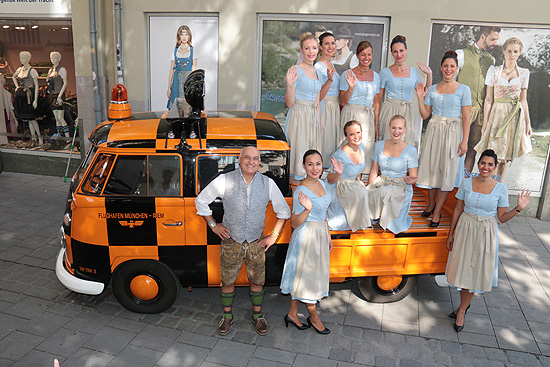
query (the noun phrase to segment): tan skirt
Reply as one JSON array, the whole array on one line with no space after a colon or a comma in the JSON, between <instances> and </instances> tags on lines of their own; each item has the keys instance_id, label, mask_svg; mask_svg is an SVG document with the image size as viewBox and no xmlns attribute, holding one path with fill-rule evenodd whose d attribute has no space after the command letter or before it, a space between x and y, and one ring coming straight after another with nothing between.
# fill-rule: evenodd
<instances>
[{"instance_id":1,"label":"tan skirt","mask_svg":"<svg viewBox=\"0 0 550 367\"><path fill-rule=\"evenodd\" d=\"M524 112L520 104L520 110L514 116L504 131L501 137L497 137L497 133L502 123L510 113L514 107L513 103L500 103L495 101L489 114L487 127L479 142L474 148L477 152L481 153L487 149L493 149L500 160L512 161L514 159L528 153L532 150L530 139L526 134L526 125Z\"/></svg>"},{"instance_id":2,"label":"tan skirt","mask_svg":"<svg viewBox=\"0 0 550 367\"><path fill-rule=\"evenodd\" d=\"M334 96L328 96L324 98L324 105L321 117L321 153L323 157L325 166L330 166L330 158L339 147L340 142L343 141L344 137L342 126L340 120L340 110L338 97Z\"/></svg>"},{"instance_id":3,"label":"tan skirt","mask_svg":"<svg viewBox=\"0 0 550 367\"><path fill-rule=\"evenodd\" d=\"M371 157L374 147L375 132L374 127L374 110L372 106L365 106L347 103L343 108L341 114L341 124L342 128L348 121L356 120L361 124L362 130L362 142L364 146L365 158L365 167L362 173L369 173L372 163ZM339 145L343 143L342 139Z\"/></svg>"},{"instance_id":4,"label":"tan skirt","mask_svg":"<svg viewBox=\"0 0 550 367\"><path fill-rule=\"evenodd\" d=\"M497 243L496 224L495 217L480 217L463 211L460 217L457 224L454 236L453 249L450 253L447 265L446 275L449 283L456 287L476 291L490 291L492 287L497 253Z\"/></svg>"},{"instance_id":5,"label":"tan skirt","mask_svg":"<svg viewBox=\"0 0 550 367\"><path fill-rule=\"evenodd\" d=\"M461 118L448 118L435 115L432 115L425 132L422 140L420 157L419 162L417 186L428 188L439 188L443 191L452 191L454 186L460 161L458 150L461 140Z\"/></svg>"},{"instance_id":6,"label":"tan skirt","mask_svg":"<svg viewBox=\"0 0 550 367\"><path fill-rule=\"evenodd\" d=\"M389 130L389 122L392 117L399 114L405 118L407 126L407 130L402 139L410 145L416 146L413 122L414 124L412 109L412 101L403 101L387 97L380 110L379 121L379 134L378 141L387 140L391 138Z\"/></svg>"},{"instance_id":7,"label":"tan skirt","mask_svg":"<svg viewBox=\"0 0 550 367\"><path fill-rule=\"evenodd\" d=\"M344 179L340 178L337 183L336 188L336 193L338 200L346 214L347 220L352 232L370 227L371 225L369 213L369 199L368 192L364 184L360 180Z\"/></svg>"},{"instance_id":8,"label":"tan skirt","mask_svg":"<svg viewBox=\"0 0 550 367\"><path fill-rule=\"evenodd\" d=\"M381 218L379 223L382 228L387 229L390 223L395 219L399 217L406 198L407 190L406 184L402 177L398 178L391 178L380 174L372 183L367 186L369 196L370 218L375 219Z\"/></svg>"},{"instance_id":9,"label":"tan skirt","mask_svg":"<svg viewBox=\"0 0 550 367\"><path fill-rule=\"evenodd\" d=\"M304 302L309 303L315 302L328 295L329 287L329 242L327 221L308 221L303 229L304 233L300 237L302 241L291 292L291 296Z\"/></svg>"},{"instance_id":10,"label":"tan skirt","mask_svg":"<svg viewBox=\"0 0 550 367\"><path fill-rule=\"evenodd\" d=\"M319 131L320 123L318 107L317 103L305 101L297 100L293 106L288 120L287 135L288 141L291 148L290 153L290 174L296 176L305 177L306 173L302 164L304 153L310 149L319 149Z\"/></svg>"}]
</instances>

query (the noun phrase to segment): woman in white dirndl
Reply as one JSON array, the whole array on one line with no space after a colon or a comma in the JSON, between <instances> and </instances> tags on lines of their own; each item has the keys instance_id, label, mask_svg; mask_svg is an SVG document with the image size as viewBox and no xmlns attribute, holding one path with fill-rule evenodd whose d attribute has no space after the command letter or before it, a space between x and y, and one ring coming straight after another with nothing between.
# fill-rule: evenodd
<instances>
[{"instance_id":1,"label":"woman in white dirndl","mask_svg":"<svg viewBox=\"0 0 550 367\"><path fill-rule=\"evenodd\" d=\"M500 161L497 170L498 175L503 178L508 165L516 158L528 153L532 150L530 138L532 131L527 99L527 90L529 82L529 69L517 67L517 60L522 51L523 45L518 38L510 38L503 44L503 51L505 58L505 65L491 66L488 70L485 83L487 88L484 104L484 120L482 128L482 136L479 143L474 148L479 154L486 149L493 149L499 157Z\"/></svg>"},{"instance_id":2,"label":"woman in white dirndl","mask_svg":"<svg viewBox=\"0 0 550 367\"><path fill-rule=\"evenodd\" d=\"M378 136L378 125L380 81L379 74L370 69L373 56L373 51L372 44L367 41L361 41L357 47L357 56L359 60L358 66L345 72L340 79L340 103L344 106L341 112L341 127L348 121L354 120L358 121L362 127L362 140L365 150L365 167L362 173L369 173L371 164L370 157L373 151L374 143Z\"/></svg>"},{"instance_id":3,"label":"woman in white dirndl","mask_svg":"<svg viewBox=\"0 0 550 367\"><path fill-rule=\"evenodd\" d=\"M439 227L441 212L449 192L460 185L464 177L464 157L467 147L470 125L471 92L469 87L454 80L454 76L458 68L458 61L456 52L448 50L442 58L441 67L443 78L441 82L426 89L420 83L417 89L420 112L424 120L431 117L422 139L418 172L417 186L428 189L429 204L421 216L427 217L432 216L430 227Z\"/></svg>"},{"instance_id":4,"label":"woman in white dirndl","mask_svg":"<svg viewBox=\"0 0 550 367\"><path fill-rule=\"evenodd\" d=\"M302 34L300 44L301 52L304 57L304 61L298 65L294 65L287 71L286 80L287 84L285 98L285 102L289 109L286 120L285 131L291 149L290 154L290 165L291 183L295 184L306 176L302 163L302 156L308 149L319 149L320 141L320 125L319 94L322 85L318 78L314 63L318 53L318 41L310 32Z\"/></svg>"},{"instance_id":5,"label":"woman in white dirndl","mask_svg":"<svg viewBox=\"0 0 550 367\"><path fill-rule=\"evenodd\" d=\"M336 71L331 61L336 51L336 44L334 35L328 31L319 36L319 41L321 53L321 57L315 65L318 77L323 86L320 91L321 109L321 126L320 151L323 156L327 158L331 156L337 150L342 139L342 134L340 122L339 88L340 76ZM324 162L328 166L328 159Z\"/></svg>"},{"instance_id":6,"label":"woman in white dirndl","mask_svg":"<svg viewBox=\"0 0 550 367\"><path fill-rule=\"evenodd\" d=\"M498 163L498 158L493 150L487 150L482 153L478 162L479 176L465 179L461 185L456 195L457 201L453 214L447 240L447 247L450 252L446 270L447 282L459 289L461 302L457 310L452 312L449 317L455 319L454 328L459 333L464 327L465 315L474 294L491 291L492 287L497 286L498 276L498 230L496 217L500 223L507 222L524 209L531 200L530 191L523 190L519 196L516 207L508 211L508 191L506 185L492 178Z\"/></svg>"},{"instance_id":7,"label":"woman in white dirndl","mask_svg":"<svg viewBox=\"0 0 550 367\"><path fill-rule=\"evenodd\" d=\"M319 334L329 334L330 330L323 325L316 310L316 303L328 295L329 287L329 252L332 246L330 234L326 219L327 209L330 202L330 194L326 191L324 182L320 178L323 171L322 157L317 150L308 150L303 157L303 166L307 176L296 189L293 196L293 209L290 220L294 230L292 234L286 258L280 287L282 294L291 294L290 308L288 314L284 318L286 326L290 324L302 331L312 326ZM304 302L310 315L307 319L307 325L303 324L298 317L298 310L299 302Z\"/></svg>"},{"instance_id":8,"label":"woman in white dirndl","mask_svg":"<svg viewBox=\"0 0 550 367\"><path fill-rule=\"evenodd\" d=\"M396 35L391 42L391 53L394 59L394 64L381 70L380 75L381 90L380 94L381 98L385 94L385 100L381 104L379 122L379 135L378 140L381 141L390 139L389 124L390 119L396 115L400 115L404 117L408 125L407 133L402 137L407 143L415 147L416 143L413 126L414 116L412 108L412 100L415 93L416 86L422 82L419 73L416 68L411 67L405 64L408 52L406 38L401 35ZM427 77L425 85L427 89L432 83L432 71L430 67L419 60L417 64L420 70L425 73Z\"/></svg>"}]
</instances>

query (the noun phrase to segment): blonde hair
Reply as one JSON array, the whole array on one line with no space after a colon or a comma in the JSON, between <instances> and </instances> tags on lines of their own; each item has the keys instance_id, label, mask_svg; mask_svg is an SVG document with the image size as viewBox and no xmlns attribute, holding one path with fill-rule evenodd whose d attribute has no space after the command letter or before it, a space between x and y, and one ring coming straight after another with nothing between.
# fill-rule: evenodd
<instances>
[{"instance_id":1,"label":"blonde hair","mask_svg":"<svg viewBox=\"0 0 550 367\"><path fill-rule=\"evenodd\" d=\"M304 47L303 46L303 43L307 40L311 39L315 41L316 43L318 42L316 37L311 33L310 32L306 32L302 34L300 38L300 48Z\"/></svg>"},{"instance_id":2,"label":"blonde hair","mask_svg":"<svg viewBox=\"0 0 550 367\"><path fill-rule=\"evenodd\" d=\"M351 127L351 126L355 125L359 126L361 131L362 131L362 127L360 123L356 120L351 120L347 122L346 122L343 128L344 132L344 136L347 136L347 128Z\"/></svg>"},{"instance_id":3,"label":"blonde hair","mask_svg":"<svg viewBox=\"0 0 550 367\"><path fill-rule=\"evenodd\" d=\"M502 47L503 50L505 51L509 45L514 44L516 44L520 46L520 52L522 52L523 48L523 43L518 38L512 37L505 41Z\"/></svg>"},{"instance_id":4,"label":"blonde hair","mask_svg":"<svg viewBox=\"0 0 550 367\"><path fill-rule=\"evenodd\" d=\"M390 118L388 126L391 126L392 122L396 120L403 120L405 128L407 127L407 123L405 117L401 115L397 114L398 115L395 115Z\"/></svg>"},{"instance_id":5,"label":"blonde hair","mask_svg":"<svg viewBox=\"0 0 550 367\"><path fill-rule=\"evenodd\" d=\"M182 43L180 39L181 35L184 32L182 31L187 31L188 35L188 40L187 42L190 47L192 47L192 34L190 29L189 26L185 25L181 25L178 29L177 31L176 38L176 47L179 47L181 44Z\"/></svg>"}]
</instances>

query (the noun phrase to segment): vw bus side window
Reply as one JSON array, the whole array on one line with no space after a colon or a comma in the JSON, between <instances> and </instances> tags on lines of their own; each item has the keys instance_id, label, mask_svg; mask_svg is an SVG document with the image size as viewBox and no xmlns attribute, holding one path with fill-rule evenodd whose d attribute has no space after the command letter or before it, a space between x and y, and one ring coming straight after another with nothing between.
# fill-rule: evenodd
<instances>
[{"instance_id":1,"label":"vw bus side window","mask_svg":"<svg viewBox=\"0 0 550 367\"><path fill-rule=\"evenodd\" d=\"M150 195L161 196L181 196L181 183L180 164L181 160L179 155L157 155L155 156L149 156L149 160L148 164L149 170Z\"/></svg>"},{"instance_id":2,"label":"vw bus side window","mask_svg":"<svg viewBox=\"0 0 550 367\"><path fill-rule=\"evenodd\" d=\"M197 157L197 194L209 183L220 174L226 173L235 170L238 166L238 156L223 156L203 155ZM285 152L261 151L261 162L258 171L273 179L280 189L284 196L289 192L289 188L288 178L286 172L286 159Z\"/></svg>"},{"instance_id":3,"label":"vw bus side window","mask_svg":"<svg viewBox=\"0 0 550 367\"><path fill-rule=\"evenodd\" d=\"M109 154L101 154L96 161L88 176L82 186L82 190L87 193L96 194L100 194L102 190L108 175L115 159L115 155Z\"/></svg>"},{"instance_id":4,"label":"vw bus side window","mask_svg":"<svg viewBox=\"0 0 550 367\"><path fill-rule=\"evenodd\" d=\"M130 156L125 156L119 155L104 191L104 195L148 195L148 185L147 162L146 156L142 155Z\"/></svg>"},{"instance_id":5,"label":"vw bus side window","mask_svg":"<svg viewBox=\"0 0 550 367\"><path fill-rule=\"evenodd\" d=\"M238 156L221 156L205 155L197 157L197 194L220 174L233 171L238 165Z\"/></svg>"}]
</instances>

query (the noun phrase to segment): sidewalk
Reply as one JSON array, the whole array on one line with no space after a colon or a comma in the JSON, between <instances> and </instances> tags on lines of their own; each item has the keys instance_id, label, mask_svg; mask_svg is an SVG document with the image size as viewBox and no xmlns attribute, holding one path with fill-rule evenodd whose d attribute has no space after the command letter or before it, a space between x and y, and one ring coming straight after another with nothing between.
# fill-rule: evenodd
<instances>
[{"instance_id":1,"label":"sidewalk","mask_svg":"<svg viewBox=\"0 0 550 367\"><path fill-rule=\"evenodd\" d=\"M230 333L222 338L216 331L221 312L218 288L189 290L182 288L174 307L159 315L144 315L131 313L118 304L110 290L97 297L84 296L68 291L57 280L54 269L55 260L59 247L57 235L69 186L62 178L3 172L0 176L0 341L0 366L53 366L53 358L59 358L62 367L127 366L263 366L267 367L288 366L393 366L408 367L431 366L550 366L550 223L519 216L500 228L499 286L490 293L474 297L463 332L457 334L448 315L458 304L458 292L437 286L432 275L420 276L417 290L402 301L391 304L370 304L357 297L352 282L331 285L331 295L320 303L321 317L333 332L328 336L284 327L283 317L288 310L289 297L281 296L277 287L267 287L264 311L269 327L268 335L263 337L256 334L250 321L251 305L246 288L238 288L234 311L235 322ZM304 306L299 312L307 314Z\"/></svg>"}]
</instances>

